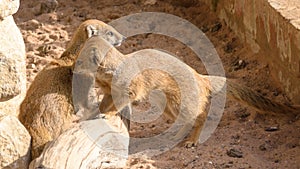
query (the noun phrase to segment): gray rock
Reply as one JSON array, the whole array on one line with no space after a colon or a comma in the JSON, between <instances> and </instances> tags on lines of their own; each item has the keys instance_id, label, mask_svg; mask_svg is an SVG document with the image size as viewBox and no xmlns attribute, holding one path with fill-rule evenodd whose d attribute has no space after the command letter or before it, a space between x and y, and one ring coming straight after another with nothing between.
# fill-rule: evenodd
<instances>
[{"instance_id":1,"label":"gray rock","mask_svg":"<svg viewBox=\"0 0 300 169\"><path fill-rule=\"evenodd\" d=\"M40 3L38 10L34 13L37 15L40 15L41 14L55 12L57 7L58 7L58 3L57 0L42 0Z\"/></svg>"},{"instance_id":2,"label":"gray rock","mask_svg":"<svg viewBox=\"0 0 300 169\"><path fill-rule=\"evenodd\" d=\"M0 110L6 114L11 114L18 115L18 107L23 99L25 95L26 89L26 78L25 55L25 47L23 39L20 31L16 25L12 16L8 16L3 19L0 23L0 38L1 36L0 43Z\"/></svg>"},{"instance_id":3,"label":"gray rock","mask_svg":"<svg viewBox=\"0 0 300 169\"><path fill-rule=\"evenodd\" d=\"M1 0L0 3L0 21L4 19L6 17L12 15L16 13L19 7L19 0Z\"/></svg>"},{"instance_id":4,"label":"gray rock","mask_svg":"<svg viewBox=\"0 0 300 169\"><path fill-rule=\"evenodd\" d=\"M23 169L28 167L30 160L30 139L31 139L29 134L25 128L18 120L16 117L12 116L7 116L0 112L0 164L0 168L11 169Z\"/></svg>"}]
</instances>

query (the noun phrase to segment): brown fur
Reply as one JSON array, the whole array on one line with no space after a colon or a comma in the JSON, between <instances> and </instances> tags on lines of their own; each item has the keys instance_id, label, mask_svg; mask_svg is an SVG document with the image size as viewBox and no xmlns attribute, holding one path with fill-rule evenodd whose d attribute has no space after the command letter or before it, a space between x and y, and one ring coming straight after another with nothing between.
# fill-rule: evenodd
<instances>
[{"instance_id":1,"label":"brown fur","mask_svg":"<svg viewBox=\"0 0 300 169\"><path fill-rule=\"evenodd\" d=\"M207 116L206 108L210 97L213 93L219 92L221 83L227 80L227 95L263 111L270 111L280 113L289 113L296 114L300 111L298 109L273 102L259 94L244 86L239 85L223 77L207 76L199 74L191 68L189 68L194 75L197 81L199 89L202 89L199 93L199 101L200 103L197 108L198 112L190 112L191 114L183 118L187 120L191 118L195 118L194 124L188 124L179 131L178 136L186 135L184 133L189 132L188 125L194 125L185 143L186 147L191 147L197 143L203 126ZM100 37L91 37L86 43L80 55L84 58L91 58L90 53L85 52L91 50L99 52L93 57L98 57L98 60L102 60L97 71L96 83L101 87L105 95L100 106L101 113L110 114L116 110L111 94L112 90L116 92L122 92L118 88L114 88L112 81L113 75L116 75L116 70L119 65L134 54L124 55L108 44ZM167 101L167 105L165 109L164 114L175 120L179 114L181 101L180 102L181 97L179 88L175 80L168 74L159 70L153 69L143 71L134 78L128 88L128 95L131 101L130 102L142 100L149 97L150 92L153 90L162 90L166 95ZM152 55L157 55L164 57L167 53L151 49L145 50L139 51L148 57ZM105 56L101 55L101 51L111 47L111 49L107 52ZM184 105L187 109L189 111L192 105ZM214 84L211 83L210 79L214 79ZM128 103L124 103L121 107L126 105Z\"/></svg>"},{"instance_id":2,"label":"brown fur","mask_svg":"<svg viewBox=\"0 0 300 169\"><path fill-rule=\"evenodd\" d=\"M105 39L116 38L112 42L117 45L121 41L123 40L123 36L117 33L113 28L98 20L87 20L80 25L62 56L60 60L54 61L46 66L35 78L27 92L26 96L20 107L19 119L28 130L32 138L32 147L31 154L33 159L40 155L46 143L57 137L73 123L74 111L72 100L72 66L83 44L90 36L97 35L104 37L108 35L104 34L109 30L115 32L115 38L110 36ZM95 28L94 30L90 30L87 28Z\"/></svg>"}]
</instances>

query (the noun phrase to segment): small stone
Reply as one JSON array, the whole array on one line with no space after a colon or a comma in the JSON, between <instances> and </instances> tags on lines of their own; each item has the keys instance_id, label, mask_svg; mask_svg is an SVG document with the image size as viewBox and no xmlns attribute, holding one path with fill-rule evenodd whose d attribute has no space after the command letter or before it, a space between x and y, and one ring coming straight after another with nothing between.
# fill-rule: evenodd
<instances>
[{"instance_id":1,"label":"small stone","mask_svg":"<svg viewBox=\"0 0 300 169\"><path fill-rule=\"evenodd\" d=\"M30 69L36 69L36 65L32 63L33 64L28 64L27 68Z\"/></svg>"},{"instance_id":2,"label":"small stone","mask_svg":"<svg viewBox=\"0 0 300 169\"><path fill-rule=\"evenodd\" d=\"M196 0L172 0L170 3L175 6L179 6L187 8L193 6L197 5L198 1Z\"/></svg>"},{"instance_id":3,"label":"small stone","mask_svg":"<svg viewBox=\"0 0 300 169\"><path fill-rule=\"evenodd\" d=\"M144 3L144 5L155 5L157 2L157 0L146 0Z\"/></svg>"},{"instance_id":4,"label":"small stone","mask_svg":"<svg viewBox=\"0 0 300 169\"><path fill-rule=\"evenodd\" d=\"M268 127L264 130L269 132L278 131L279 129L279 127L277 126L270 126L272 127Z\"/></svg>"},{"instance_id":5,"label":"small stone","mask_svg":"<svg viewBox=\"0 0 300 169\"><path fill-rule=\"evenodd\" d=\"M235 71L245 68L247 64L244 60L235 60L232 64L232 65L231 69L230 67L231 71Z\"/></svg>"},{"instance_id":6,"label":"small stone","mask_svg":"<svg viewBox=\"0 0 300 169\"><path fill-rule=\"evenodd\" d=\"M279 91L277 90L276 89L273 93L274 96L278 96L279 95Z\"/></svg>"},{"instance_id":7,"label":"small stone","mask_svg":"<svg viewBox=\"0 0 300 169\"><path fill-rule=\"evenodd\" d=\"M175 161L176 159L173 155L170 159L170 160Z\"/></svg>"},{"instance_id":8,"label":"small stone","mask_svg":"<svg viewBox=\"0 0 300 169\"><path fill-rule=\"evenodd\" d=\"M58 8L58 4L57 0L46 0L43 2L41 2L40 6L40 10L37 14L39 15L45 13L50 13L56 11L57 6Z\"/></svg>"},{"instance_id":9,"label":"small stone","mask_svg":"<svg viewBox=\"0 0 300 169\"><path fill-rule=\"evenodd\" d=\"M204 32L202 33L205 33L210 30L209 29L208 27L204 25L204 27L203 25L200 29Z\"/></svg>"},{"instance_id":10,"label":"small stone","mask_svg":"<svg viewBox=\"0 0 300 169\"><path fill-rule=\"evenodd\" d=\"M31 20L26 23L26 29L29 30L36 30L37 29L41 26L43 25L38 21L34 19Z\"/></svg>"},{"instance_id":11,"label":"small stone","mask_svg":"<svg viewBox=\"0 0 300 169\"><path fill-rule=\"evenodd\" d=\"M222 24L220 22L216 22L218 23L215 23L211 29L211 32L215 32L219 31L222 27Z\"/></svg>"},{"instance_id":12,"label":"small stone","mask_svg":"<svg viewBox=\"0 0 300 169\"><path fill-rule=\"evenodd\" d=\"M53 34L49 35L49 38L53 39L54 41L58 40L59 37L56 35L51 35Z\"/></svg>"},{"instance_id":13,"label":"small stone","mask_svg":"<svg viewBox=\"0 0 300 169\"><path fill-rule=\"evenodd\" d=\"M227 151L227 155L230 157L238 158L242 158L243 157L243 153L239 150L233 149L231 149Z\"/></svg>"},{"instance_id":14,"label":"small stone","mask_svg":"<svg viewBox=\"0 0 300 169\"><path fill-rule=\"evenodd\" d=\"M233 50L232 44L230 43L226 44L226 46L224 47L224 51L227 53L231 53Z\"/></svg>"},{"instance_id":15,"label":"small stone","mask_svg":"<svg viewBox=\"0 0 300 169\"><path fill-rule=\"evenodd\" d=\"M262 151L266 151L266 148L265 144L263 144L259 146L259 149Z\"/></svg>"}]
</instances>

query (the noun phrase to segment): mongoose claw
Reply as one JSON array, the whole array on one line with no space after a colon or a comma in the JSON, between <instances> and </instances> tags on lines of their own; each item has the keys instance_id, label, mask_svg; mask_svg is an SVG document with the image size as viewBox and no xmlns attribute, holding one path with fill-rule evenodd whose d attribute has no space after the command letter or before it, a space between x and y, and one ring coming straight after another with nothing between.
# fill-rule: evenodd
<instances>
[{"instance_id":1,"label":"mongoose claw","mask_svg":"<svg viewBox=\"0 0 300 169\"><path fill-rule=\"evenodd\" d=\"M74 114L70 115L72 116L71 119L72 117L72 122L75 123L79 123L80 119L80 117Z\"/></svg>"},{"instance_id":2,"label":"mongoose claw","mask_svg":"<svg viewBox=\"0 0 300 169\"><path fill-rule=\"evenodd\" d=\"M187 141L184 143L184 147L189 148L194 147L198 144L192 141Z\"/></svg>"}]
</instances>

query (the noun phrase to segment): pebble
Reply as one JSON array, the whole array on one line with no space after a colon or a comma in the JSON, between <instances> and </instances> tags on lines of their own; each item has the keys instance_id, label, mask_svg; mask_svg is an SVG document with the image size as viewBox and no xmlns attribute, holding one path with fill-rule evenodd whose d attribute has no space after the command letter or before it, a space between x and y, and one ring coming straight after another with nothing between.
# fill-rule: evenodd
<instances>
[{"instance_id":1,"label":"pebble","mask_svg":"<svg viewBox=\"0 0 300 169\"><path fill-rule=\"evenodd\" d=\"M36 69L36 65L32 63L33 64L28 64L27 68L30 69Z\"/></svg>"},{"instance_id":2,"label":"pebble","mask_svg":"<svg viewBox=\"0 0 300 169\"><path fill-rule=\"evenodd\" d=\"M42 24L36 20L34 19L31 20L26 23L26 29L29 30L35 30L39 28L41 25L42 27Z\"/></svg>"},{"instance_id":3,"label":"pebble","mask_svg":"<svg viewBox=\"0 0 300 169\"><path fill-rule=\"evenodd\" d=\"M270 126L272 127L268 127L264 130L269 132L278 131L279 129L279 127L277 126Z\"/></svg>"},{"instance_id":4,"label":"pebble","mask_svg":"<svg viewBox=\"0 0 300 169\"><path fill-rule=\"evenodd\" d=\"M263 144L259 146L259 149L262 151L266 151L266 148L265 144Z\"/></svg>"},{"instance_id":5,"label":"pebble","mask_svg":"<svg viewBox=\"0 0 300 169\"><path fill-rule=\"evenodd\" d=\"M49 13L56 11L57 6L58 8L58 4L57 0L43 0L45 1L41 2L40 7L40 12L39 10L38 14Z\"/></svg>"},{"instance_id":6,"label":"pebble","mask_svg":"<svg viewBox=\"0 0 300 169\"><path fill-rule=\"evenodd\" d=\"M218 23L215 23L211 29L211 32L215 32L219 31L222 27L222 24L220 22L216 22Z\"/></svg>"},{"instance_id":7,"label":"pebble","mask_svg":"<svg viewBox=\"0 0 300 169\"><path fill-rule=\"evenodd\" d=\"M144 3L144 5L155 5L157 2L157 0L146 0Z\"/></svg>"},{"instance_id":8,"label":"pebble","mask_svg":"<svg viewBox=\"0 0 300 169\"><path fill-rule=\"evenodd\" d=\"M170 3L175 6L179 6L187 8L193 6L194 6L199 2L196 0L172 0Z\"/></svg>"},{"instance_id":9,"label":"pebble","mask_svg":"<svg viewBox=\"0 0 300 169\"><path fill-rule=\"evenodd\" d=\"M233 47L231 43L230 43L226 44L226 46L224 47L224 51L227 53L231 53L233 51Z\"/></svg>"},{"instance_id":10,"label":"pebble","mask_svg":"<svg viewBox=\"0 0 300 169\"><path fill-rule=\"evenodd\" d=\"M58 35L54 35L53 34L49 35L49 38L53 39L55 41L59 39Z\"/></svg>"},{"instance_id":11,"label":"pebble","mask_svg":"<svg viewBox=\"0 0 300 169\"><path fill-rule=\"evenodd\" d=\"M210 30L209 29L208 27L204 25L204 27L203 25L200 29L204 32L202 33L205 33Z\"/></svg>"},{"instance_id":12,"label":"pebble","mask_svg":"<svg viewBox=\"0 0 300 169\"><path fill-rule=\"evenodd\" d=\"M230 157L238 158L242 158L243 156L243 152L239 151L241 150L233 149L233 148L227 151L227 155Z\"/></svg>"},{"instance_id":13,"label":"pebble","mask_svg":"<svg viewBox=\"0 0 300 169\"><path fill-rule=\"evenodd\" d=\"M230 69L232 70L230 71L235 71L245 68L247 64L244 60L237 60L239 61L235 61Z\"/></svg>"}]
</instances>

